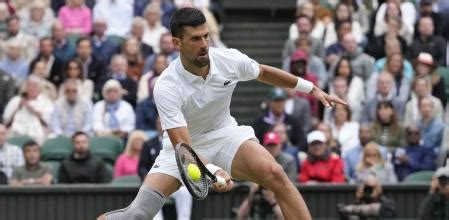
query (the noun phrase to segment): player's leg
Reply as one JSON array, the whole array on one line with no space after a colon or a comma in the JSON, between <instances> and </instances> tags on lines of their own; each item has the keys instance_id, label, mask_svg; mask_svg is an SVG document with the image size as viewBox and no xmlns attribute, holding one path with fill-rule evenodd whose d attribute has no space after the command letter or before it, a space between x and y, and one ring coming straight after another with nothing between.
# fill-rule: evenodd
<instances>
[{"instance_id":1,"label":"player's leg","mask_svg":"<svg viewBox=\"0 0 449 220\"><path fill-rule=\"evenodd\" d=\"M274 192L277 201L282 211L283 215L286 220L307 220L312 218L302 197L299 192L283 170L283 169L274 159L265 148L258 143L252 140L248 140L242 143L234 157L231 170L233 178L252 181L257 183L269 189Z\"/></svg>"},{"instance_id":2,"label":"player's leg","mask_svg":"<svg viewBox=\"0 0 449 220\"><path fill-rule=\"evenodd\" d=\"M121 220L125 219L142 220L152 219L158 212L162 207L165 201L165 198L170 195L178 189L181 185L179 181L174 177L166 174L160 173L149 173L146 177L144 182L140 188L138 193L135 198L133 202L126 208L109 212L103 215L98 218L100 220Z\"/></svg>"}]
</instances>

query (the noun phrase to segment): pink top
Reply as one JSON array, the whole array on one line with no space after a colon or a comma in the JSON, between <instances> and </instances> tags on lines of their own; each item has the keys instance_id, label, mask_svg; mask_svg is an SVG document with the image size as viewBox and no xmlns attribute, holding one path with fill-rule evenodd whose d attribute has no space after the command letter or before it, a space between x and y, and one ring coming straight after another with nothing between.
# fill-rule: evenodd
<instances>
[{"instance_id":1,"label":"pink top","mask_svg":"<svg viewBox=\"0 0 449 220\"><path fill-rule=\"evenodd\" d=\"M79 29L80 33L82 34L86 34L86 35L90 33L92 29L92 18L91 11L88 7L84 6L83 6L79 8L72 8L67 6L63 6L59 11L58 18L63 25L66 32L68 33L72 33L74 28L75 29Z\"/></svg>"},{"instance_id":2,"label":"pink top","mask_svg":"<svg viewBox=\"0 0 449 220\"><path fill-rule=\"evenodd\" d=\"M121 154L117 159L115 164L113 177L115 178L123 176L135 175L139 175L137 173L138 161L138 157L134 156L124 155L126 154Z\"/></svg>"}]
</instances>

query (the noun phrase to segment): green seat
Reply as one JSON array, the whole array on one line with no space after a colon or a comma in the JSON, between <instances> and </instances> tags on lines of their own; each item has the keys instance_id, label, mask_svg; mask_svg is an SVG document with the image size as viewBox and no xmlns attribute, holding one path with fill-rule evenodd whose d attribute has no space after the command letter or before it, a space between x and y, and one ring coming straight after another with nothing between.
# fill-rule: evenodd
<instances>
[{"instance_id":1,"label":"green seat","mask_svg":"<svg viewBox=\"0 0 449 220\"><path fill-rule=\"evenodd\" d=\"M438 67L438 72L443 79L444 84L445 88L446 96L449 100L449 68L447 67L442 66Z\"/></svg>"},{"instance_id":2,"label":"green seat","mask_svg":"<svg viewBox=\"0 0 449 220\"><path fill-rule=\"evenodd\" d=\"M106 177L106 182L111 182L111 181L113 177L113 169L114 169L112 165L107 163L105 163Z\"/></svg>"},{"instance_id":3,"label":"green seat","mask_svg":"<svg viewBox=\"0 0 449 220\"><path fill-rule=\"evenodd\" d=\"M53 181L55 183L57 183L58 177L59 169L61 165L61 162L59 161L44 161L43 163L50 165L50 166L52 169Z\"/></svg>"},{"instance_id":4,"label":"green seat","mask_svg":"<svg viewBox=\"0 0 449 220\"><path fill-rule=\"evenodd\" d=\"M24 144L28 141L34 140L30 137L25 135L22 136L15 136L8 139L7 140L8 143L14 145L18 146L18 147L22 148Z\"/></svg>"},{"instance_id":5,"label":"green seat","mask_svg":"<svg viewBox=\"0 0 449 220\"><path fill-rule=\"evenodd\" d=\"M45 141L42 147L42 152L41 156L42 160L47 161L52 160L61 161L64 159L69 157L72 152L72 144L70 139L66 137L62 136L60 136L55 138L49 139Z\"/></svg>"},{"instance_id":6,"label":"green seat","mask_svg":"<svg viewBox=\"0 0 449 220\"><path fill-rule=\"evenodd\" d=\"M140 186L141 182L140 178L137 176L121 176L123 177L119 177L112 180L111 185L118 185L135 186Z\"/></svg>"},{"instance_id":7,"label":"green seat","mask_svg":"<svg viewBox=\"0 0 449 220\"><path fill-rule=\"evenodd\" d=\"M122 153L123 149L123 145L121 139L114 137L92 137L90 140L90 150L92 154L93 155L101 159L105 162L112 165L114 164L117 157Z\"/></svg>"},{"instance_id":8,"label":"green seat","mask_svg":"<svg viewBox=\"0 0 449 220\"><path fill-rule=\"evenodd\" d=\"M430 183L431 180L433 175L434 171L418 171L420 172L413 173L409 175L405 178L403 182L405 183L418 182L423 182Z\"/></svg>"}]
</instances>

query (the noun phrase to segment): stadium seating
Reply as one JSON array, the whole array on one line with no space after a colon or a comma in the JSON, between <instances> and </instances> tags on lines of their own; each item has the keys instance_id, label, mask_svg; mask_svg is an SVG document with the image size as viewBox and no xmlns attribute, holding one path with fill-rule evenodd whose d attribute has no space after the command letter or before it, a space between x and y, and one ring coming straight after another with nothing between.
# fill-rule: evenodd
<instances>
[{"instance_id":1,"label":"stadium seating","mask_svg":"<svg viewBox=\"0 0 449 220\"><path fill-rule=\"evenodd\" d=\"M8 143L14 145L21 147L22 147L24 143L28 141L33 140L31 137L25 135L23 136L16 136L12 137L7 140Z\"/></svg>"},{"instance_id":2,"label":"stadium seating","mask_svg":"<svg viewBox=\"0 0 449 220\"><path fill-rule=\"evenodd\" d=\"M122 153L123 149L123 143L121 139L114 137L92 137L90 140L90 147L91 153L95 156L100 158L105 162L110 165L114 165L116 158Z\"/></svg>"},{"instance_id":3,"label":"stadium seating","mask_svg":"<svg viewBox=\"0 0 449 220\"><path fill-rule=\"evenodd\" d=\"M137 176L123 176L112 180L111 185L124 185L135 186L139 186L141 183L141 181L139 177Z\"/></svg>"},{"instance_id":4,"label":"stadium seating","mask_svg":"<svg viewBox=\"0 0 449 220\"><path fill-rule=\"evenodd\" d=\"M60 161L52 160L53 161L48 161L42 162L51 166L52 170L51 174L53 175L53 182L56 183L57 183L58 179L59 168L60 168L61 163Z\"/></svg>"},{"instance_id":5,"label":"stadium seating","mask_svg":"<svg viewBox=\"0 0 449 220\"><path fill-rule=\"evenodd\" d=\"M71 154L72 150L72 144L70 139L66 137L62 136L60 136L55 138L49 139L42 145L42 154L41 158L43 161L47 161L52 160L60 161L66 158Z\"/></svg>"},{"instance_id":6,"label":"stadium seating","mask_svg":"<svg viewBox=\"0 0 449 220\"><path fill-rule=\"evenodd\" d=\"M419 172L413 173L409 175L405 178L403 182L405 183L420 182L424 182L428 183L431 181L434 171L421 171Z\"/></svg>"},{"instance_id":7,"label":"stadium seating","mask_svg":"<svg viewBox=\"0 0 449 220\"><path fill-rule=\"evenodd\" d=\"M105 163L106 175L106 182L111 182L111 181L113 178L113 169L114 169L113 165L109 164L110 163Z\"/></svg>"}]
</instances>

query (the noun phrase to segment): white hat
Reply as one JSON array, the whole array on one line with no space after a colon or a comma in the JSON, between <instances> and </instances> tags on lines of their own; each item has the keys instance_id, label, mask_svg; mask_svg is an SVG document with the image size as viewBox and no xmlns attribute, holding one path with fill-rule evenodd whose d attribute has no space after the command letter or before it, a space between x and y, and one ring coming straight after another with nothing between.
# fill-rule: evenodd
<instances>
[{"instance_id":1,"label":"white hat","mask_svg":"<svg viewBox=\"0 0 449 220\"><path fill-rule=\"evenodd\" d=\"M449 167L440 167L439 170L438 168L434 174L434 176L438 178L442 177L446 177L449 178Z\"/></svg>"},{"instance_id":2,"label":"white hat","mask_svg":"<svg viewBox=\"0 0 449 220\"><path fill-rule=\"evenodd\" d=\"M316 130L308 134L307 139L307 143L310 144L315 141L319 141L323 143L327 142L326 141L326 138L323 132Z\"/></svg>"},{"instance_id":3,"label":"white hat","mask_svg":"<svg viewBox=\"0 0 449 220\"><path fill-rule=\"evenodd\" d=\"M428 53L422 52L420 53L419 54L417 58L418 62L428 65L433 65L434 61L432 55Z\"/></svg>"}]
</instances>

